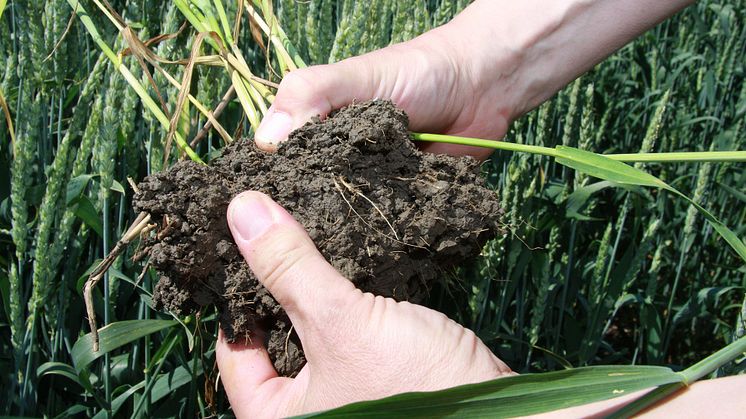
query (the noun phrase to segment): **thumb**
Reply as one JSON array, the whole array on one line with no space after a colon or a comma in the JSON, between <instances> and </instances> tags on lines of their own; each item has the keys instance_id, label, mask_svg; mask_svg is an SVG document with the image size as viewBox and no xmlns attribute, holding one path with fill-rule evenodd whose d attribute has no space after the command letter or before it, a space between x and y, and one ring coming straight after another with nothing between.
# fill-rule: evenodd
<instances>
[{"instance_id":1,"label":"thumb","mask_svg":"<svg viewBox=\"0 0 746 419\"><path fill-rule=\"evenodd\" d=\"M228 223L237 246L257 278L270 292L286 311L301 338L305 325L329 311L330 307L338 306L338 302L348 299L355 288L351 282L336 271L321 255L304 229L290 214L264 194L257 192L244 192L233 199L228 208Z\"/></svg>"},{"instance_id":2,"label":"thumb","mask_svg":"<svg viewBox=\"0 0 746 419\"><path fill-rule=\"evenodd\" d=\"M362 101L377 97L382 75L367 64L368 57L362 56L348 59L334 64L309 67L292 71L283 78L274 101L257 130L255 136L255 140L258 147L267 151L274 151L280 142L286 140L291 131L300 127L316 116L325 117L333 110L349 104L356 100Z\"/></svg>"}]
</instances>

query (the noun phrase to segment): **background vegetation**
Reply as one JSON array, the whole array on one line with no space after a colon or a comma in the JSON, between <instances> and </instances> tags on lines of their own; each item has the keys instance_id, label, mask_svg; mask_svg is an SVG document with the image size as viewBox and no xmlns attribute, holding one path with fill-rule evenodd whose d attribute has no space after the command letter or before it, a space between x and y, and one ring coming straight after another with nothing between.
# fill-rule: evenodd
<instances>
[{"instance_id":1,"label":"background vegetation","mask_svg":"<svg viewBox=\"0 0 746 419\"><path fill-rule=\"evenodd\" d=\"M166 133L89 37L66 0L41 2L9 1L0 20L1 87L9 119L0 118L0 351L0 374L8 399L0 413L27 415L94 415L110 404L117 415L159 417L230 414L218 385L213 349L217 326L211 311L179 321L150 309L150 292L158 277L131 260L135 247L116 260L97 299L99 318L109 323L145 319L153 332L97 359L85 354L87 326L81 291L88 272L107 254L133 219L127 176L137 181L180 158L175 150L164 164ZM526 372L596 364L638 364L687 366L744 334L746 270L743 263L692 207L664 191L616 188L537 156L498 152L483 167L506 207L508 235L490 242L477 262L449 275L428 302L476 331L515 371ZM513 142L550 146L562 144L598 152L738 150L744 148L746 20L745 1L702 1L647 33L515 124L508 137ZM277 0L274 4L283 27L306 63L332 62L410 38L449 19L469 1L323 0L308 2ZM639 165L701 203L743 238L746 231L746 173L740 163ZM194 35L172 2L120 0L111 2L142 41L161 34L179 34L150 46L161 57L178 60L189 55ZM191 90L202 103L214 108L231 85L222 69L198 66ZM249 64L260 76L278 81L245 24L238 41ZM115 28L88 2L83 2L104 39L120 53L125 45ZM236 137L250 133L240 105L234 99L219 120ZM190 141L207 122L191 107L180 128ZM221 137L211 131L195 150L209 160L222 147ZM158 74L154 79L171 111L179 94ZM125 57L125 62L146 87L150 84L133 57ZM744 372L744 361L721 368L719 375ZM184 67L170 66L177 78Z\"/></svg>"}]
</instances>

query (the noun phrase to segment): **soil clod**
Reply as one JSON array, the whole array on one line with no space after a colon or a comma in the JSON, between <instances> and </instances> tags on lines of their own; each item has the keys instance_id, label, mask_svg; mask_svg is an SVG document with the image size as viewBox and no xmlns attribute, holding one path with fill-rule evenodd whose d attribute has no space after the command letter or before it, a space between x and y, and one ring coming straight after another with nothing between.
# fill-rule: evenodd
<instances>
[{"instance_id":1,"label":"soil clod","mask_svg":"<svg viewBox=\"0 0 746 419\"><path fill-rule=\"evenodd\" d=\"M217 305L223 330L228 341L245 341L257 327L266 331L268 350L280 375L294 375L305 362L298 338L291 331L289 319L271 295L256 280L234 245L226 221L226 210L231 198L248 189L264 192L289 211L305 227L327 261L364 291L401 300L419 302L445 270L477 256L485 242L499 233L501 213L495 192L484 186L475 160L419 152L409 138L407 116L387 101L374 101L348 106L323 121L315 120L293 132L275 153L264 153L248 141L239 141L225 148L222 155L207 166L184 161L141 182L134 204L137 211L147 211L165 234L153 233L145 245L150 247L150 262L161 275L153 296L154 305L185 315L211 303Z\"/></svg>"}]
</instances>

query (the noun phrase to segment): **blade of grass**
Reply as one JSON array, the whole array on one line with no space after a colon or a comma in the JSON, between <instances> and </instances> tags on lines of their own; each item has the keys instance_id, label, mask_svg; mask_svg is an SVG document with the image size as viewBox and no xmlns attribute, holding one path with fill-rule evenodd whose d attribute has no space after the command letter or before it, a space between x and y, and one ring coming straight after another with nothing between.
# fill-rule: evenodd
<instances>
[{"instance_id":1,"label":"blade of grass","mask_svg":"<svg viewBox=\"0 0 746 419\"><path fill-rule=\"evenodd\" d=\"M99 329L99 341L100 347L99 351L91 351L93 340L93 334L89 333L79 338L75 343L71 352L71 357L76 370L79 372L84 369L95 360L104 355L104 353L108 353L138 339L164 329L179 324L173 320L129 320L111 323L103 328Z\"/></svg>"},{"instance_id":2,"label":"blade of grass","mask_svg":"<svg viewBox=\"0 0 746 419\"><path fill-rule=\"evenodd\" d=\"M227 44L231 46L235 44L235 40L233 39L231 27L228 21L226 13L221 0L213 0L214 5L217 10L219 19L222 26L223 34L225 40Z\"/></svg>"},{"instance_id":3,"label":"blade of grass","mask_svg":"<svg viewBox=\"0 0 746 419\"><path fill-rule=\"evenodd\" d=\"M682 376L665 367L641 366L595 366L546 373L512 376L476 384L462 386L434 392L406 393L378 400L355 403L329 411L298 416L300 418L318 418L409 417L413 415L419 417L457 417L461 418L526 416L613 398L649 388L682 381Z\"/></svg>"},{"instance_id":4,"label":"blade of grass","mask_svg":"<svg viewBox=\"0 0 746 419\"><path fill-rule=\"evenodd\" d=\"M624 163L612 160L602 155L568 147L558 146L557 150L561 155L555 159L559 163L602 179L620 183L635 185L656 187L667 190L684 199L695 207L736 252L746 262L746 245L737 235L703 207L676 189L652 175Z\"/></svg>"},{"instance_id":5,"label":"blade of grass","mask_svg":"<svg viewBox=\"0 0 746 419\"><path fill-rule=\"evenodd\" d=\"M604 154L604 156L613 160L625 162L662 163L695 162L746 162L746 151L709 151L705 152L680 152L648 153L616 154Z\"/></svg>"},{"instance_id":6,"label":"blade of grass","mask_svg":"<svg viewBox=\"0 0 746 419\"><path fill-rule=\"evenodd\" d=\"M167 357L171 352L178 341L178 336L174 335L163 349L163 356L159 359L155 368L153 369L151 379L146 384L143 394L151 394L153 387L159 380L158 376L162 367L165 365ZM139 414L142 409L147 398L145 397L141 397L133 412L132 417L139 417Z\"/></svg>"},{"instance_id":7,"label":"blade of grass","mask_svg":"<svg viewBox=\"0 0 746 419\"><path fill-rule=\"evenodd\" d=\"M236 90L236 94L245 112L250 124L255 131L259 127L260 119L249 92L242 78L238 72L233 70L229 70L230 72L232 83Z\"/></svg>"},{"instance_id":8,"label":"blade of grass","mask_svg":"<svg viewBox=\"0 0 746 419\"><path fill-rule=\"evenodd\" d=\"M526 152L534 154L557 157L558 153L555 149L547 147L513 143L508 142L446 135L439 134L419 133L412 133L413 139L418 141L435 142L489 148L500 150L509 151Z\"/></svg>"}]
</instances>

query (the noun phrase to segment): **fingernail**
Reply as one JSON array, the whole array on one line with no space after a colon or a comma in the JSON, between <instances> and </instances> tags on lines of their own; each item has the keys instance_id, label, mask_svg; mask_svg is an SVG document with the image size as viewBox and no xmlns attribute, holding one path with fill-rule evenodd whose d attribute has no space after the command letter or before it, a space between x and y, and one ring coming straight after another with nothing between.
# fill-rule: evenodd
<instances>
[{"instance_id":1,"label":"fingernail","mask_svg":"<svg viewBox=\"0 0 746 419\"><path fill-rule=\"evenodd\" d=\"M266 201L261 193L255 192L244 192L233 199L230 205L228 219L230 228L235 240L249 241L262 235L274 222L271 210L267 205Z\"/></svg>"},{"instance_id":2,"label":"fingernail","mask_svg":"<svg viewBox=\"0 0 746 419\"><path fill-rule=\"evenodd\" d=\"M275 145L286 139L292 130L292 119L290 115L284 112L276 111L271 109L261 122L256 132L255 137L258 141Z\"/></svg>"}]
</instances>

